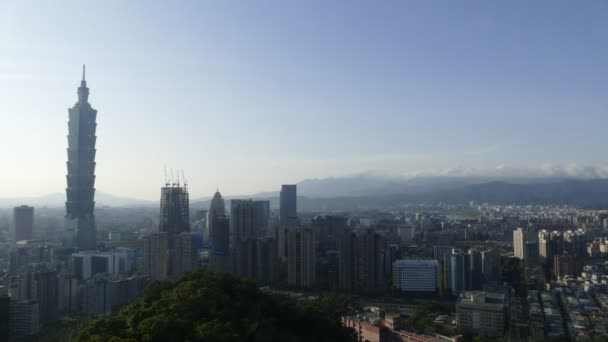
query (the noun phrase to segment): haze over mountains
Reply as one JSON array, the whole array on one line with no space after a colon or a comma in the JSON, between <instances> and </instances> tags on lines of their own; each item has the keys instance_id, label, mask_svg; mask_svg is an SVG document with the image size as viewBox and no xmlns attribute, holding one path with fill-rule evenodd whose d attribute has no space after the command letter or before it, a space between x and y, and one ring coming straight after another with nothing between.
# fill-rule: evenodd
<instances>
[{"instance_id":1,"label":"haze over mountains","mask_svg":"<svg viewBox=\"0 0 608 342\"><path fill-rule=\"evenodd\" d=\"M504 172L499 174L481 176L472 170L455 169L441 174L430 174L414 176L391 176L366 173L343 177L304 180L298 183L299 209L303 211L316 210L349 210L355 208L376 208L411 203L445 202L452 203L463 203L471 200L501 204L559 204L598 208L608 207L608 179L603 170L583 168L584 174L553 169L545 173ZM65 195L61 193L55 193L44 196L29 198L0 198L0 206L5 207L23 204L54 207L64 205ZM113 195L99 191L95 194L97 206L157 206L159 201L149 200L142 200ZM271 206L278 207L278 191L246 195L225 196L226 199L235 198L258 198L271 200ZM208 206L209 197L191 198L191 208L203 208Z\"/></svg>"}]
</instances>

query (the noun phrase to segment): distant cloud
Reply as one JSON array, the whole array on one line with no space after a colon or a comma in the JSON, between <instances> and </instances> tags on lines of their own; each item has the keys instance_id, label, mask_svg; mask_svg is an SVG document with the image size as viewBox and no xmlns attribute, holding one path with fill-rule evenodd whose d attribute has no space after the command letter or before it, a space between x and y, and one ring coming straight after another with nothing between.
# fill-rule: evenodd
<instances>
[{"instance_id":1,"label":"distant cloud","mask_svg":"<svg viewBox=\"0 0 608 342\"><path fill-rule=\"evenodd\" d=\"M407 178L418 177L438 176L455 177L480 177L503 178L542 178L546 177L590 179L608 178L608 165L595 165L574 163L564 165L550 164L543 164L536 166L517 166L499 165L494 168L475 168L459 167L437 170L432 170L413 172L408 172L401 174Z\"/></svg>"}]
</instances>

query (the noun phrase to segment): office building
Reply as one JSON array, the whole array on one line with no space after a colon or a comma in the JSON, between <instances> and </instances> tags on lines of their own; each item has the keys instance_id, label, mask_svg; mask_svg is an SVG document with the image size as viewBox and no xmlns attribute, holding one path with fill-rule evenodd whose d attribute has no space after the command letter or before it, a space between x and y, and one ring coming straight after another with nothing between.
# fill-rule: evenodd
<instances>
[{"instance_id":1,"label":"office building","mask_svg":"<svg viewBox=\"0 0 608 342\"><path fill-rule=\"evenodd\" d=\"M82 251L72 254L72 267L74 276L80 279L87 279L97 274L104 274L117 275L123 273L129 273L134 267L134 255L133 251L123 250L118 250L116 251L106 252Z\"/></svg>"},{"instance_id":2,"label":"office building","mask_svg":"<svg viewBox=\"0 0 608 342\"><path fill-rule=\"evenodd\" d=\"M288 255L287 259L288 267L288 271L287 278L289 286L301 288L308 288L314 286L316 279L316 265L315 238L313 230L309 228L298 227L298 228L289 229L287 233Z\"/></svg>"},{"instance_id":3,"label":"office building","mask_svg":"<svg viewBox=\"0 0 608 342\"><path fill-rule=\"evenodd\" d=\"M297 207L297 185L282 185L280 193L280 213L279 218L281 226L294 226L298 224Z\"/></svg>"},{"instance_id":4,"label":"office building","mask_svg":"<svg viewBox=\"0 0 608 342\"><path fill-rule=\"evenodd\" d=\"M437 292L439 287L439 263L435 260L396 260L394 264L393 279L393 286L398 289L404 292Z\"/></svg>"},{"instance_id":5,"label":"office building","mask_svg":"<svg viewBox=\"0 0 608 342\"><path fill-rule=\"evenodd\" d=\"M154 233L143 237L143 262L144 272L151 277L152 280L167 280L168 275L167 271L168 263L167 255L168 251L167 246L168 242L167 237L167 233Z\"/></svg>"},{"instance_id":6,"label":"office building","mask_svg":"<svg viewBox=\"0 0 608 342\"><path fill-rule=\"evenodd\" d=\"M502 337L507 326L508 318L507 304L505 300L505 295L501 293L496 293L480 291L467 291L461 293L456 304L456 325L459 330L481 335Z\"/></svg>"},{"instance_id":7,"label":"office building","mask_svg":"<svg viewBox=\"0 0 608 342\"><path fill-rule=\"evenodd\" d=\"M15 207L13 211L14 231L14 237L15 241L28 240L32 240L33 236L34 222L34 207L23 205L24 206Z\"/></svg>"},{"instance_id":8,"label":"office building","mask_svg":"<svg viewBox=\"0 0 608 342\"><path fill-rule=\"evenodd\" d=\"M96 121L97 111L93 109L88 101L89 89L86 82L84 66L81 84L78 90L78 101L69 111L69 119L68 148L66 202L65 231L65 245L83 250L96 248L96 227L94 213L95 178L96 132L97 125Z\"/></svg>"}]
</instances>

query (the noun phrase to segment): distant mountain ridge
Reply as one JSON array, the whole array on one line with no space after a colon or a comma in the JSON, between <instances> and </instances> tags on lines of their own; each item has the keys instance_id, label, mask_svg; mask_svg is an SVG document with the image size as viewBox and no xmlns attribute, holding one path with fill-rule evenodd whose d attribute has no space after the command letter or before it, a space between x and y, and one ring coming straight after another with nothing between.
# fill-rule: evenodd
<instances>
[{"instance_id":1,"label":"distant mountain ridge","mask_svg":"<svg viewBox=\"0 0 608 342\"><path fill-rule=\"evenodd\" d=\"M461 203L469 201L486 202L500 204L546 204L569 205L593 208L608 208L608 178L596 179L571 179L556 177L534 178L519 177L507 179L497 179L489 177L452 177L444 176L420 177L408 179L395 177L376 177L366 175L350 177L305 180L298 183L299 211L331 211L350 210L358 208L379 208L411 203ZM21 204L56 207L64 205L65 194L55 193L46 196L27 198L0 199L0 207L16 206ZM119 207L142 206L157 206L159 202L134 199L97 192L96 197L96 206L115 206ZM267 199L271 201L271 207L278 208L278 191L239 196L225 196L226 201L235 198L244 198ZM191 209L207 208L209 204L209 197L191 198Z\"/></svg>"},{"instance_id":2,"label":"distant mountain ridge","mask_svg":"<svg viewBox=\"0 0 608 342\"><path fill-rule=\"evenodd\" d=\"M9 207L21 205L57 207L64 206L65 204L66 197L65 193L52 193L47 195L35 197L5 198L0 198L0 207ZM137 206L145 206L156 205L155 201L149 201L114 195L102 192L96 191L95 198L96 206L118 206L122 207Z\"/></svg>"}]
</instances>

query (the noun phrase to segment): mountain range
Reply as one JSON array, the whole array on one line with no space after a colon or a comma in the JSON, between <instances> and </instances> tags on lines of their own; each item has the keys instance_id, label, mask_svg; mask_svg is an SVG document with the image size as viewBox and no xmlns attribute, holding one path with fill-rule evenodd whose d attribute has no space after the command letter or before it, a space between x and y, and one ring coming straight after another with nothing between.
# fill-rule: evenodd
<instances>
[{"instance_id":1,"label":"mountain range","mask_svg":"<svg viewBox=\"0 0 608 342\"><path fill-rule=\"evenodd\" d=\"M351 210L357 208L378 208L408 203L434 203L438 202L459 203L473 201L503 204L546 204L569 205L592 208L608 208L608 178L594 179L575 179L560 177L515 177L507 178L464 176L433 176L408 178L402 177L389 177L364 174L347 177L318 179L309 179L298 183L299 211L330 211ZM55 207L64 205L65 194L55 193L44 196L28 198L0 198L0 208L24 204L39 206ZM96 195L97 206L131 207L136 206L157 206L159 202L134 199L113 195L98 191ZM272 207L278 207L278 191L239 196L226 196L225 199L238 198L269 199ZM191 208L204 208L209 206L209 197L191 199Z\"/></svg>"}]
</instances>

